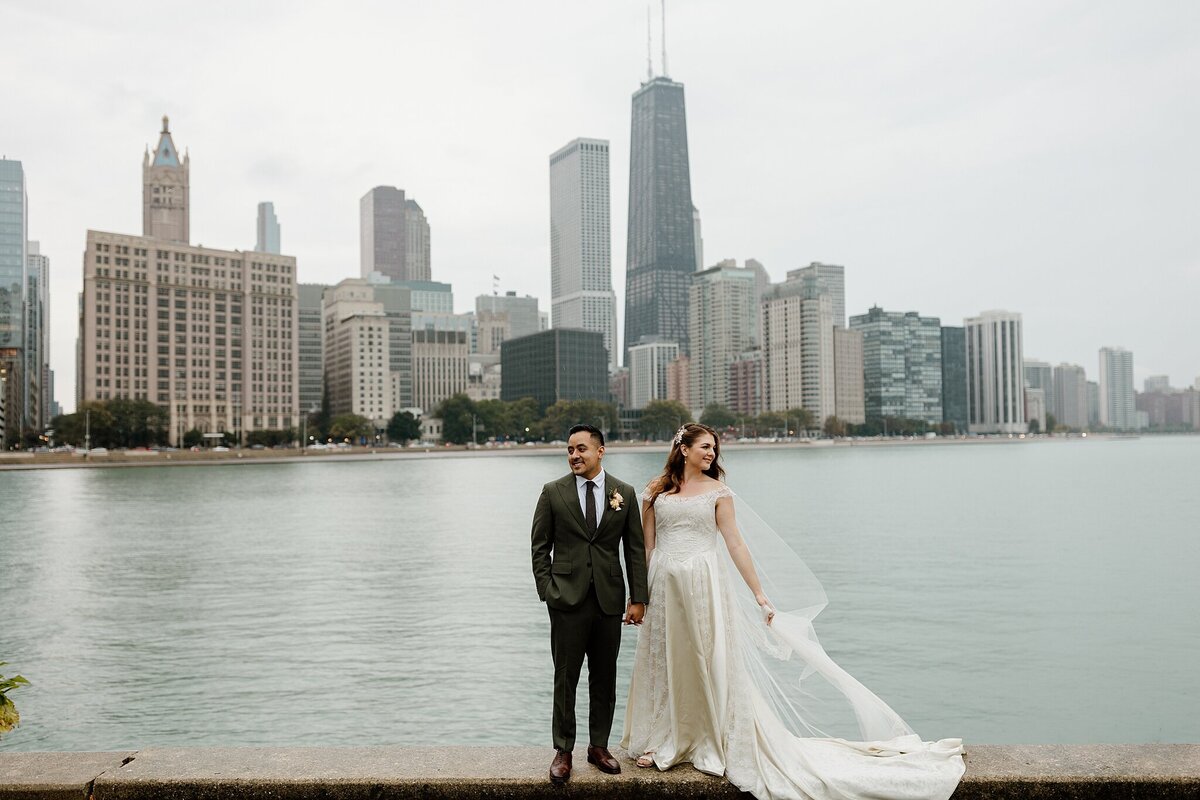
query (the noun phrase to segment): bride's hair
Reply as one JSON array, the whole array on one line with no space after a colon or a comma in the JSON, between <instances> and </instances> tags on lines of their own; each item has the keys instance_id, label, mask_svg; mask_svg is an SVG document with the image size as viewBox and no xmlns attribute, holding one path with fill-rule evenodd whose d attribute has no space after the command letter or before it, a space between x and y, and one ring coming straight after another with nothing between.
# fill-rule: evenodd
<instances>
[{"instance_id":1,"label":"bride's hair","mask_svg":"<svg viewBox=\"0 0 1200 800\"><path fill-rule=\"evenodd\" d=\"M714 457L709 467L702 473L717 480L723 480L725 471L720 462L720 437L714 429L701 423L690 422L684 424L676 433L665 465L661 474L651 482L648 488L648 500L651 506L659 494L672 494L678 492L682 483L685 459L681 449L685 446L691 447L703 434L712 435L714 442Z\"/></svg>"}]
</instances>

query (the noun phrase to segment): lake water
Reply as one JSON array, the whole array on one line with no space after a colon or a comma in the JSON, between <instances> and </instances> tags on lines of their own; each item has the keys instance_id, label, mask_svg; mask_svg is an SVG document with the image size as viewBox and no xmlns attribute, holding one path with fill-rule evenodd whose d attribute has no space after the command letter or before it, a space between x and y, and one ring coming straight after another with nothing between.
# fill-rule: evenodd
<instances>
[{"instance_id":1,"label":"lake water","mask_svg":"<svg viewBox=\"0 0 1200 800\"><path fill-rule=\"evenodd\" d=\"M0 742L3 750L112 750L160 745L532 744L550 747L551 670L547 617L530 577L529 527L540 485L567 472L564 454L357 462L0 472L0 659L34 683L13 693L24 722ZM969 743L1200 742L1200 437L985 445L732 450L724 454L730 485L804 555L831 597L816 627L829 654L891 704L925 738L962 737ZM612 474L640 487L661 468L663 453L612 451L603 462ZM619 739L636 631L624 630L614 743ZM576 710L586 721L586 688Z\"/></svg>"}]
</instances>

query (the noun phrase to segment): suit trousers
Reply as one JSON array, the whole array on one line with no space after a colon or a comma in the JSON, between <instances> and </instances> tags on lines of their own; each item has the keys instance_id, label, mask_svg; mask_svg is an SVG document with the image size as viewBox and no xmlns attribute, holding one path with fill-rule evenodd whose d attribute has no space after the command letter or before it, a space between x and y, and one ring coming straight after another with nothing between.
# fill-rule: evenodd
<instances>
[{"instance_id":1,"label":"suit trousers","mask_svg":"<svg viewBox=\"0 0 1200 800\"><path fill-rule=\"evenodd\" d=\"M621 615L605 614L600 606L593 585L580 607L565 611L548 607L551 629L551 649L554 666L554 695L552 725L553 743L558 750L573 751L576 735L575 706L577 687L584 658L588 660L589 712L589 745L607 747L616 705L616 668L621 638Z\"/></svg>"}]
</instances>

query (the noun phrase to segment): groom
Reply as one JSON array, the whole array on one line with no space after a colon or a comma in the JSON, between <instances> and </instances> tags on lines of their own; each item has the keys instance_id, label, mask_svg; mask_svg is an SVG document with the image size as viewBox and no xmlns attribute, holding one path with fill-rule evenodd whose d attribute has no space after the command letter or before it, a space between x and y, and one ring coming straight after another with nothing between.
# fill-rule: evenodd
<instances>
[{"instance_id":1,"label":"groom","mask_svg":"<svg viewBox=\"0 0 1200 800\"><path fill-rule=\"evenodd\" d=\"M605 473L600 464L605 450L603 432L590 425L575 425L569 432L567 451L571 473L544 486L535 509L532 527L532 566L539 598L547 603L551 627L551 649L554 666L553 743L557 751L550 768L550 782L561 785L569 779L576 731L575 714L576 690L584 657L588 659L590 700L588 761L607 773L620 773L620 765L607 748L616 703L616 667L622 624L640 625L647 600L647 570L638 499L632 487ZM629 585L628 603L617 546L623 546Z\"/></svg>"}]
</instances>

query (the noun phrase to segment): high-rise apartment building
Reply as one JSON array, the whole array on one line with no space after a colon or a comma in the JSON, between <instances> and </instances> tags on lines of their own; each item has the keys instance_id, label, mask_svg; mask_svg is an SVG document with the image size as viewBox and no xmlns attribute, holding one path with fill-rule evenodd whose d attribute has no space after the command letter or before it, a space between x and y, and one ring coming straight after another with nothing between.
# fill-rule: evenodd
<instances>
[{"instance_id":1,"label":"high-rise apartment building","mask_svg":"<svg viewBox=\"0 0 1200 800\"><path fill-rule=\"evenodd\" d=\"M360 199L360 269L362 278L369 278L374 271L389 279L404 281L431 281L430 237L429 226L422 208L412 198L406 198L404 191L392 186L376 186Z\"/></svg>"},{"instance_id":2,"label":"high-rise apartment building","mask_svg":"<svg viewBox=\"0 0 1200 800\"><path fill-rule=\"evenodd\" d=\"M967 347L968 417L969 430L973 433L1024 433L1027 429L1025 414L1023 364L1023 335L1021 314L1002 311L987 311L976 317L964 320Z\"/></svg>"},{"instance_id":3,"label":"high-rise apartment building","mask_svg":"<svg viewBox=\"0 0 1200 800\"><path fill-rule=\"evenodd\" d=\"M1042 390L1044 399L1045 413L1057 416L1057 411L1054 404L1053 368L1049 363L1035 359L1025 359L1023 363L1023 377L1026 387Z\"/></svg>"},{"instance_id":4,"label":"high-rise apartment building","mask_svg":"<svg viewBox=\"0 0 1200 800\"><path fill-rule=\"evenodd\" d=\"M864 339L861 331L847 329L843 327L835 327L833 332L835 375L835 405L834 414L841 421L852 424L861 424L865 422L865 392ZM823 420L816 421L823 425Z\"/></svg>"},{"instance_id":5,"label":"high-rise apartment building","mask_svg":"<svg viewBox=\"0 0 1200 800\"><path fill-rule=\"evenodd\" d=\"M1087 381L1088 420L1089 426L1098 426L1100 423L1100 414L1099 387L1097 381Z\"/></svg>"},{"instance_id":6,"label":"high-rise apartment building","mask_svg":"<svg viewBox=\"0 0 1200 800\"><path fill-rule=\"evenodd\" d=\"M89 230L84 258L78 351L78 398L83 401L123 398L148 400L169 410L171 442L179 444L187 431L234 433L237 438L252 430L293 428L298 424L297 311L296 264L292 256L188 246L187 156L180 162L164 118L164 127L153 161L147 156L143 167L146 235L137 236Z\"/></svg>"},{"instance_id":7,"label":"high-rise apartment building","mask_svg":"<svg viewBox=\"0 0 1200 800\"><path fill-rule=\"evenodd\" d=\"M936 425L943 421L942 392L941 331L940 318L920 316L918 312L888 312L876 306L865 314L850 317L850 329L860 331L864 338L863 348L865 407L865 415L868 420L882 420L893 417L917 420Z\"/></svg>"},{"instance_id":8,"label":"high-rise apartment building","mask_svg":"<svg viewBox=\"0 0 1200 800\"><path fill-rule=\"evenodd\" d=\"M941 330L942 394L943 422L951 423L956 433L965 433L968 429L967 374L965 330L961 327L943 326Z\"/></svg>"},{"instance_id":9,"label":"high-rise apartment building","mask_svg":"<svg viewBox=\"0 0 1200 800\"><path fill-rule=\"evenodd\" d=\"M807 409L819 424L836 412L836 378L834 354L833 299L826 286L815 274L792 271L785 282L771 287L763 297L761 308L761 329L764 371L764 403L767 411L785 411L798 407Z\"/></svg>"},{"instance_id":10,"label":"high-rise apartment building","mask_svg":"<svg viewBox=\"0 0 1200 800\"><path fill-rule=\"evenodd\" d=\"M165 115L162 119L163 125L159 140L153 154L147 149L143 162L143 236L171 242L187 244L190 240L190 157L186 152L181 159L169 129L169 119Z\"/></svg>"},{"instance_id":11,"label":"high-rise apartment building","mask_svg":"<svg viewBox=\"0 0 1200 800\"><path fill-rule=\"evenodd\" d=\"M324 392L324 362L323 339L324 326L323 311L323 294L329 287L323 284L297 284L298 346L298 382L299 412L306 415L313 413L321 408Z\"/></svg>"},{"instance_id":12,"label":"high-rise apartment building","mask_svg":"<svg viewBox=\"0 0 1200 800\"><path fill-rule=\"evenodd\" d=\"M259 202L257 212L256 240L255 251L277 254L281 254L281 228L272 202Z\"/></svg>"},{"instance_id":13,"label":"high-rise apartment building","mask_svg":"<svg viewBox=\"0 0 1200 800\"><path fill-rule=\"evenodd\" d=\"M687 304L691 275L697 267L694 206L692 200L683 84L662 76L651 78L633 95L628 213L625 333L624 345L627 350L646 336L656 336L679 343L683 354L689 353Z\"/></svg>"},{"instance_id":14,"label":"high-rise apartment building","mask_svg":"<svg viewBox=\"0 0 1200 800\"><path fill-rule=\"evenodd\" d=\"M1099 350L1099 420L1101 425L1119 430L1133 430L1137 428L1136 406L1133 379L1133 353L1121 347L1104 347Z\"/></svg>"},{"instance_id":15,"label":"high-rise apartment building","mask_svg":"<svg viewBox=\"0 0 1200 800\"><path fill-rule=\"evenodd\" d=\"M26 357L26 309L28 285L27 268L28 206L24 171L21 161L0 159L0 369L4 374L5 396L6 438L0 443L6 450L20 443L23 429L30 426L27 422L26 399L30 393L25 367Z\"/></svg>"},{"instance_id":16,"label":"high-rise apartment building","mask_svg":"<svg viewBox=\"0 0 1200 800\"><path fill-rule=\"evenodd\" d=\"M735 414L748 417L762 413L764 402L763 352L760 348L739 354L729 366L729 408Z\"/></svg>"},{"instance_id":17,"label":"high-rise apartment building","mask_svg":"<svg viewBox=\"0 0 1200 800\"><path fill-rule=\"evenodd\" d=\"M629 348L628 358L629 380L629 408L636 410L644 409L651 401L668 399L668 365L679 356L679 347L676 342L664 340L645 340Z\"/></svg>"},{"instance_id":18,"label":"high-rise apartment building","mask_svg":"<svg viewBox=\"0 0 1200 800\"><path fill-rule=\"evenodd\" d=\"M1148 393L1163 392L1167 392L1171 389L1169 376L1165 375L1156 375L1148 377L1144 380L1144 392Z\"/></svg>"},{"instance_id":19,"label":"high-rise apartment building","mask_svg":"<svg viewBox=\"0 0 1200 800\"><path fill-rule=\"evenodd\" d=\"M845 266L812 262L808 266L787 271L787 281L802 280L815 281L819 286L819 292L831 295L833 310L833 323L835 327L845 328L847 323L845 304Z\"/></svg>"},{"instance_id":20,"label":"high-rise apartment building","mask_svg":"<svg viewBox=\"0 0 1200 800\"><path fill-rule=\"evenodd\" d=\"M616 298L612 283L611 268L610 190L609 144L607 140L579 138L568 143L550 156L551 319L553 327L587 330L602 333L609 356L609 370L615 369L618 362L617 345Z\"/></svg>"},{"instance_id":21,"label":"high-rise apartment building","mask_svg":"<svg viewBox=\"0 0 1200 800\"><path fill-rule=\"evenodd\" d=\"M1083 366L1062 363L1054 368L1053 385L1055 396L1053 406L1057 424L1078 430L1083 430L1089 426L1088 403L1088 383Z\"/></svg>"},{"instance_id":22,"label":"high-rise apartment building","mask_svg":"<svg viewBox=\"0 0 1200 800\"><path fill-rule=\"evenodd\" d=\"M30 240L27 244L27 285L25 311L25 361L24 372L27 377L25 402L27 427L39 433L46 428L50 419L50 410L53 400L50 382L49 357L50 353L49 324L50 299L49 294L49 258L40 252L40 242Z\"/></svg>"},{"instance_id":23,"label":"high-rise apartment building","mask_svg":"<svg viewBox=\"0 0 1200 800\"><path fill-rule=\"evenodd\" d=\"M759 310L756 273L752 270L737 267L717 266L693 274L689 298L689 340L691 344L689 397L693 413L698 419L706 407L713 404L729 407L729 366L740 354L757 346L759 333Z\"/></svg>"}]
</instances>

